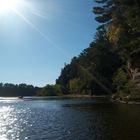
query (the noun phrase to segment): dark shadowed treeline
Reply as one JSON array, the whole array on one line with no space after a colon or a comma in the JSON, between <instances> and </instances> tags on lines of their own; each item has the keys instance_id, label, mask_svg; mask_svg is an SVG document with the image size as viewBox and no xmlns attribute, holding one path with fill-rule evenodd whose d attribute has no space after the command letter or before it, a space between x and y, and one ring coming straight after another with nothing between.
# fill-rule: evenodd
<instances>
[{"instance_id":1,"label":"dark shadowed treeline","mask_svg":"<svg viewBox=\"0 0 140 140\"><path fill-rule=\"evenodd\" d=\"M0 96L4 97L8 97L23 96L33 96L37 95L37 93L40 89L40 88L32 86L32 85L21 84L17 85L7 83L5 84L0 83Z\"/></svg>"},{"instance_id":2,"label":"dark shadowed treeline","mask_svg":"<svg viewBox=\"0 0 140 140\"><path fill-rule=\"evenodd\" d=\"M115 95L123 97L129 96L132 97L139 97L140 95L139 88L140 90L140 2L137 0L95 0L97 6L93 8L93 12L96 16L96 20L99 24L94 41L90 44L89 48L85 49L79 56L72 59L70 64L66 64L64 68L63 68L59 77L55 82L60 85L63 94L68 94L72 93L79 94L103 94L118 93Z\"/></svg>"}]
</instances>

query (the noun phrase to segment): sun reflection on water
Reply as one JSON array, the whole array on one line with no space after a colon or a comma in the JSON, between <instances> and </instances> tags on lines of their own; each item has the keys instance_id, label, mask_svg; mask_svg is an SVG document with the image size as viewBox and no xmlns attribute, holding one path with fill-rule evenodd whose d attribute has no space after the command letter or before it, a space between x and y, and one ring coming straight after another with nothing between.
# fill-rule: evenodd
<instances>
[{"instance_id":1,"label":"sun reflection on water","mask_svg":"<svg viewBox=\"0 0 140 140\"><path fill-rule=\"evenodd\" d=\"M14 106L10 105L12 106L1 106L0 109L0 140L17 140L21 139L20 136L20 135L24 130L24 125L25 127L28 123L28 118L22 117L27 113L28 109L24 110L26 109L18 109L16 108L15 110ZM29 139L26 137L24 137L24 139Z\"/></svg>"},{"instance_id":2,"label":"sun reflection on water","mask_svg":"<svg viewBox=\"0 0 140 140\"><path fill-rule=\"evenodd\" d=\"M0 110L0 139L4 140L8 140L11 136L13 140L14 137L15 139L13 132L16 131L14 130L18 128L14 127L14 122L18 120L17 119L15 115L14 117L13 114L14 109L12 107L8 106L3 106L5 107L1 107ZM18 135L17 136L18 138Z\"/></svg>"}]
</instances>

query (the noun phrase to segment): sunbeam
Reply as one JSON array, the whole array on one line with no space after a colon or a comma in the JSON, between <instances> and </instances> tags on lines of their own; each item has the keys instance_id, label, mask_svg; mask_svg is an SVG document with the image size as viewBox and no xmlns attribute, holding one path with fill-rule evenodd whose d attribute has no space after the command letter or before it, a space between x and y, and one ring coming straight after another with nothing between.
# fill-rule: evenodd
<instances>
[{"instance_id":1,"label":"sunbeam","mask_svg":"<svg viewBox=\"0 0 140 140\"><path fill-rule=\"evenodd\" d=\"M45 21L47 18L47 14L43 12L42 11L37 9L32 2L33 1L28 2L30 1L22 0L0 0L0 14L3 14L5 17L6 15L9 10L13 12L19 17L27 24L38 33L46 40L47 40L51 47L54 47L56 49L68 58L70 58L69 54L65 50L60 47L55 43L54 42L49 36L44 33L28 19L27 18L24 14L20 12L22 8L23 12L24 12L26 8L28 13L29 12L35 16L38 17L43 18Z\"/></svg>"},{"instance_id":2,"label":"sunbeam","mask_svg":"<svg viewBox=\"0 0 140 140\"><path fill-rule=\"evenodd\" d=\"M61 49L63 48L57 46L52 39L51 39L45 34L37 27L29 20L22 14L16 9L12 9L16 15L20 17L20 19L21 17L23 21L27 23L30 27L40 34L42 37L48 41L50 45L62 53L64 54L62 55L64 55L68 58L70 58L70 54L69 56L68 52L64 51L64 49Z\"/></svg>"}]
</instances>

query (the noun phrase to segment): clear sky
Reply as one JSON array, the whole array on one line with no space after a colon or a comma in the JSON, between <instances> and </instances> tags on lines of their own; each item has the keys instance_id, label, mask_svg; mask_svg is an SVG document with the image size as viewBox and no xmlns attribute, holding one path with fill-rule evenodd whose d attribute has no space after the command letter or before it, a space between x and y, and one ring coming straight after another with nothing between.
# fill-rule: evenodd
<instances>
[{"instance_id":1,"label":"clear sky","mask_svg":"<svg viewBox=\"0 0 140 140\"><path fill-rule=\"evenodd\" d=\"M88 47L90 42L93 40L96 30L97 24L94 19L94 15L92 13L92 8L94 5L93 0L18 0L18 5L16 0L9 0L11 1L15 1L15 5L9 5L4 3L5 7L0 6L0 82L7 83L13 83L17 84L22 83L32 84L36 86L44 86L47 84L51 84L55 83L56 78L60 75L61 70L64 66L64 63L69 63L72 57L76 56L84 49ZM0 1L1 6L1 0Z\"/></svg>"}]
</instances>

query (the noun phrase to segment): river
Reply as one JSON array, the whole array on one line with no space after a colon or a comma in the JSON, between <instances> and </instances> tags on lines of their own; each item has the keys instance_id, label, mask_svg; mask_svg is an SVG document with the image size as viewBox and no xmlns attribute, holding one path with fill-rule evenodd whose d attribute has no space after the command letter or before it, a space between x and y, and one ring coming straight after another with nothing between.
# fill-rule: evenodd
<instances>
[{"instance_id":1,"label":"river","mask_svg":"<svg viewBox=\"0 0 140 140\"><path fill-rule=\"evenodd\" d=\"M131 105L115 103L111 103L103 100L97 99L66 99L56 98L52 99L40 98L27 98L23 99L11 98L0 98L0 140L140 140L140 105Z\"/></svg>"}]
</instances>

